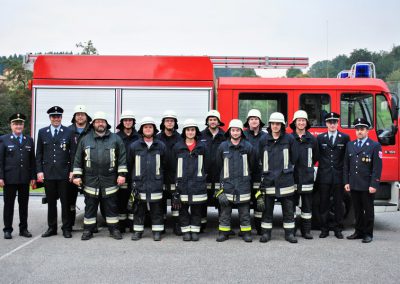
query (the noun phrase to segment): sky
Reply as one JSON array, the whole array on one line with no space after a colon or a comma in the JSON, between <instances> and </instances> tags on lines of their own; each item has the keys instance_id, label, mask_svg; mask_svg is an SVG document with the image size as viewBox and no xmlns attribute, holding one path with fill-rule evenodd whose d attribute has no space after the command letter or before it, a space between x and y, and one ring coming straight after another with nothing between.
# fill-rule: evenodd
<instances>
[{"instance_id":1,"label":"sky","mask_svg":"<svg viewBox=\"0 0 400 284\"><path fill-rule=\"evenodd\" d=\"M308 57L311 65L319 60L332 59L340 54L349 55L353 49L366 48L371 51L391 50L393 45L400 45L400 1L396 0L365 1L353 0L318 1L314 0L293 1L251 0L244 1L230 0L222 0L182 1L178 0L158 1L115 0L111 1L95 0L45 0L41 1L23 0L0 0L0 55L25 54L31 52L70 51L77 53L76 43L92 40L101 55L206 55L239 56L277 56ZM286 71L267 70L258 72L262 76L281 76Z\"/></svg>"}]
</instances>

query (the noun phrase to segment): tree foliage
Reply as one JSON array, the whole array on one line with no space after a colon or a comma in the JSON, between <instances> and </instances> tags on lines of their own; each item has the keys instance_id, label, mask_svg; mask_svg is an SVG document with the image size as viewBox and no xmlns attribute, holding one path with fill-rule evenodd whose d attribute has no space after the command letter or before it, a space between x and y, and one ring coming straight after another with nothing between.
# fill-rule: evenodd
<instances>
[{"instance_id":1,"label":"tree foliage","mask_svg":"<svg viewBox=\"0 0 400 284\"><path fill-rule=\"evenodd\" d=\"M81 48L81 50L80 54L85 55L97 55L99 54L97 50L94 46L93 42L90 40L87 42L80 42L76 44L76 45L77 48Z\"/></svg>"},{"instance_id":2,"label":"tree foliage","mask_svg":"<svg viewBox=\"0 0 400 284\"><path fill-rule=\"evenodd\" d=\"M299 77L304 74L302 72L300 69L293 68L291 68L286 71L286 77L288 78L292 78Z\"/></svg>"}]
</instances>

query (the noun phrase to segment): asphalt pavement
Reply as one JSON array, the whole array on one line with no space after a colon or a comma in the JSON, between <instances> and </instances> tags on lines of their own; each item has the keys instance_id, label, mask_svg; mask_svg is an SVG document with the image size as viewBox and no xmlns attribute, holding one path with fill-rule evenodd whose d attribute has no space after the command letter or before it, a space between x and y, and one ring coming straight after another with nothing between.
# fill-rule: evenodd
<instances>
[{"instance_id":1,"label":"asphalt pavement","mask_svg":"<svg viewBox=\"0 0 400 284\"><path fill-rule=\"evenodd\" d=\"M290 244L284 240L280 208L275 208L276 217L271 241L265 244L259 242L259 237L255 235L252 243L246 243L236 236L223 243L216 243L218 221L216 210L209 209L209 227L206 233L200 235L200 242L183 242L181 238L173 235L170 222L161 242L153 242L150 230L146 228L142 241L131 241L131 233L125 233L123 240L110 239L107 227L101 227L99 232L90 241L81 241L83 212L84 206L82 196L78 200L78 216L72 239L64 239L60 229L57 236L44 239L39 236L47 229L46 222L47 206L41 204L41 198L36 196L30 199L28 224L34 238L29 239L18 236L18 205L15 209L13 240L0 239L0 283L182 283L186 282L201 283L288 283L400 283L400 212L376 214L374 242L365 245L359 240L337 240L332 233L325 239L318 239L319 231L313 231L314 240L305 240L298 236L299 244ZM235 212L234 229L238 231L237 213ZM351 235L353 228L346 228L344 235ZM0 213L3 209L3 200L0 200Z\"/></svg>"}]
</instances>

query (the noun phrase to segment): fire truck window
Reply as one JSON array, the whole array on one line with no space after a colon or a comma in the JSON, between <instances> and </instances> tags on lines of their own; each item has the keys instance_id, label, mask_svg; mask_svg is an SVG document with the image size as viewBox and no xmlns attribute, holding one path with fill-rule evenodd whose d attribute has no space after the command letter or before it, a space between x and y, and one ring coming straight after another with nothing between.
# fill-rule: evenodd
<instances>
[{"instance_id":1,"label":"fire truck window","mask_svg":"<svg viewBox=\"0 0 400 284\"><path fill-rule=\"evenodd\" d=\"M239 109L238 111L239 115L239 119L245 122L247 118L248 111L252 109L256 109L260 110L262 117L262 122L267 123L270 115L274 112L282 112L287 120L287 93L240 93L239 96Z\"/></svg>"},{"instance_id":2,"label":"fire truck window","mask_svg":"<svg viewBox=\"0 0 400 284\"><path fill-rule=\"evenodd\" d=\"M300 97L300 109L306 111L308 115L308 118L312 127L326 127L324 120L325 115L331 111L331 105L330 96L327 94L302 94Z\"/></svg>"},{"instance_id":3,"label":"fire truck window","mask_svg":"<svg viewBox=\"0 0 400 284\"><path fill-rule=\"evenodd\" d=\"M346 128L354 128L353 123L356 118L362 117L366 119L372 126L374 125L373 114L373 98L372 94L353 93L349 94L341 94L341 127Z\"/></svg>"},{"instance_id":4,"label":"fire truck window","mask_svg":"<svg viewBox=\"0 0 400 284\"><path fill-rule=\"evenodd\" d=\"M384 138L392 135L392 128L393 124L390 110L388 102L384 96L380 94L376 94L376 130L379 138Z\"/></svg>"}]
</instances>

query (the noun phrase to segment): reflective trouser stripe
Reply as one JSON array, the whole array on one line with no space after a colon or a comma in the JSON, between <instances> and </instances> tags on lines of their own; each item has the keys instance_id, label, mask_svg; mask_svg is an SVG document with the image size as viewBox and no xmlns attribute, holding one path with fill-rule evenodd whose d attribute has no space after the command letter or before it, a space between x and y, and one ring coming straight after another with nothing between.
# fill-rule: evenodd
<instances>
[{"instance_id":1,"label":"reflective trouser stripe","mask_svg":"<svg viewBox=\"0 0 400 284\"><path fill-rule=\"evenodd\" d=\"M226 232L231 230L231 227L229 226L223 226L219 225L219 230L222 231Z\"/></svg>"},{"instance_id":2,"label":"reflective trouser stripe","mask_svg":"<svg viewBox=\"0 0 400 284\"><path fill-rule=\"evenodd\" d=\"M262 212L256 211L254 211L254 218L262 218Z\"/></svg>"},{"instance_id":3,"label":"reflective trouser stripe","mask_svg":"<svg viewBox=\"0 0 400 284\"><path fill-rule=\"evenodd\" d=\"M237 201L249 201L251 199L251 195L250 193L248 194L240 194L239 196L239 200ZM226 194L227 199L230 201L234 202L235 200L235 195L230 194Z\"/></svg>"},{"instance_id":4,"label":"reflective trouser stripe","mask_svg":"<svg viewBox=\"0 0 400 284\"><path fill-rule=\"evenodd\" d=\"M152 200L158 200L162 199L162 193L151 193L150 198ZM142 200L146 200L146 193L140 193L140 199Z\"/></svg>"},{"instance_id":5,"label":"reflective trouser stripe","mask_svg":"<svg viewBox=\"0 0 400 284\"><path fill-rule=\"evenodd\" d=\"M264 172L268 172L269 170L269 166L268 161L269 163L268 159L269 161L268 156L268 151L264 151L263 160L263 170Z\"/></svg>"},{"instance_id":6,"label":"reflective trouser stripe","mask_svg":"<svg viewBox=\"0 0 400 284\"><path fill-rule=\"evenodd\" d=\"M266 194L269 195L275 195L275 188L273 187L268 187L270 188L266 188Z\"/></svg>"},{"instance_id":7,"label":"reflective trouser stripe","mask_svg":"<svg viewBox=\"0 0 400 284\"><path fill-rule=\"evenodd\" d=\"M178 158L177 169L177 178L181 178L183 174L183 158L179 157L181 158Z\"/></svg>"},{"instance_id":8,"label":"reflective trouser stripe","mask_svg":"<svg viewBox=\"0 0 400 284\"><path fill-rule=\"evenodd\" d=\"M128 188L128 184L126 183L123 184L119 187L122 189L127 189Z\"/></svg>"},{"instance_id":9,"label":"reflective trouser stripe","mask_svg":"<svg viewBox=\"0 0 400 284\"><path fill-rule=\"evenodd\" d=\"M144 231L144 225L134 225L133 227L134 231Z\"/></svg>"},{"instance_id":10,"label":"reflective trouser stripe","mask_svg":"<svg viewBox=\"0 0 400 284\"><path fill-rule=\"evenodd\" d=\"M127 218L127 214L119 214L118 218L120 221L128 219Z\"/></svg>"},{"instance_id":11,"label":"reflective trouser stripe","mask_svg":"<svg viewBox=\"0 0 400 284\"><path fill-rule=\"evenodd\" d=\"M199 155L198 158L198 169L197 176L200 177L202 176L203 160L203 155Z\"/></svg>"},{"instance_id":12,"label":"reflective trouser stripe","mask_svg":"<svg viewBox=\"0 0 400 284\"><path fill-rule=\"evenodd\" d=\"M283 228L286 229L291 229L295 228L295 223L293 222L289 222L291 223L283 223Z\"/></svg>"},{"instance_id":13,"label":"reflective trouser stripe","mask_svg":"<svg viewBox=\"0 0 400 284\"><path fill-rule=\"evenodd\" d=\"M191 231L191 230L190 226L184 226L186 227L181 227L181 229L182 233L186 233Z\"/></svg>"},{"instance_id":14,"label":"reflective trouser stripe","mask_svg":"<svg viewBox=\"0 0 400 284\"><path fill-rule=\"evenodd\" d=\"M284 167L282 168L287 169L288 169L289 161L289 151L286 147L286 149L283 149L283 155L284 163Z\"/></svg>"},{"instance_id":15,"label":"reflective trouser stripe","mask_svg":"<svg viewBox=\"0 0 400 284\"><path fill-rule=\"evenodd\" d=\"M224 178L229 178L229 160L228 158L224 158Z\"/></svg>"},{"instance_id":16,"label":"reflective trouser stripe","mask_svg":"<svg viewBox=\"0 0 400 284\"><path fill-rule=\"evenodd\" d=\"M307 213L301 212L301 218L304 219L311 219L312 217L312 213Z\"/></svg>"},{"instance_id":17,"label":"reflective trouser stripe","mask_svg":"<svg viewBox=\"0 0 400 284\"><path fill-rule=\"evenodd\" d=\"M243 170L243 176L248 176L248 163L247 154L243 154L242 156Z\"/></svg>"},{"instance_id":18,"label":"reflective trouser stripe","mask_svg":"<svg viewBox=\"0 0 400 284\"><path fill-rule=\"evenodd\" d=\"M160 160L160 154L156 154L156 175L159 176L160 174L160 163L161 165Z\"/></svg>"},{"instance_id":19,"label":"reflective trouser stripe","mask_svg":"<svg viewBox=\"0 0 400 284\"><path fill-rule=\"evenodd\" d=\"M96 218L86 218L85 216L84 220L84 224L87 225L95 224L96 222Z\"/></svg>"},{"instance_id":20,"label":"reflective trouser stripe","mask_svg":"<svg viewBox=\"0 0 400 284\"><path fill-rule=\"evenodd\" d=\"M164 229L164 225L152 225L152 231L163 231Z\"/></svg>"},{"instance_id":21,"label":"reflective trouser stripe","mask_svg":"<svg viewBox=\"0 0 400 284\"><path fill-rule=\"evenodd\" d=\"M272 229L273 224L272 223L268 223L262 222L261 224L261 228L266 229Z\"/></svg>"},{"instance_id":22,"label":"reflective trouser stripe","mask_svg":"<svg viewBox=\"0 0 400 284\"><path fill-rule=\"evenodd\" d=\"M140 155L136 155L135 158L135 176L140 176L141 174L141 157Z\"/></svg>"},{"instance_id":23,"label":"reflective trouser stripe","mask_svg":"<svg viewBox=\"0 0 400 284\"><path fill-rule=\"evenodd\" d=\"M215 186L215 188L216 190L221 188L221 187L220 183L216 183Z\"/></svg>"},{"instance_id":24,"label":"reflective trouser stripe","mask_svg":"<svg viewBox=\"0 0 400 284\"><path fill-rule=\"evenodd\" d=\"M259 189L261 184L260 182L254 182L253 185L253 189Z\"/></svg>"},{"instance_id":25,"label":"reflective trouser stripe","mask_svg":"<svg viewBox=\"0 0 400 284\"><path fill-rule=\"evenodd\" d=\"M245 231L243 232L247 231L251 231L251 226L240 226L241 231Z\"/></svg>"},{"instance_id":26,"label":"reflective trouser stripe","mask_svg":"<svg viewBox=\"0 0 400 284\"><path fill-rule=\"evenodd\" d=\"M206 224L207 222L207 218L202 218L201 221L202 224Z\"/></svg>"},{"instance_id":27,"label":"reflective trouser stripe","mask_svg":"<svg viewBox=\"0 0 400 284\"><path fill-rule=\"evenodd\" d=\"M195 232L196 233L200 232L200 226L195 226L191 225L190 228L191 232Z\"/></svg>"},{"instance_id":28,"label":"reflective trouser stripe","mask_svg":"<svg viewBox=\"0 0 400 284\"><path fill-rule=\"evenodd\" d=\"M212 183L207 183L207 189L212 189Z\"/></svg>"},{"instance_id":29,"label":"reflective trouser stripe","mask_svg":"<svg viewBox=\"0 0 400 284\"><path fill-rule=\"evenodd\" d=\"M113 224L118 223L119 219L118 221L118 217L106 217L106 223L109 224Z\"/></svg>"},{"instance_id":30,"label":"reflective trouser stripe","mask_svg":"<svg viewBox=\"0 0 400 284\"><path fill-rule=\"evenodd\" d=\"M85 186L84 189L85 192L89 194L97 196L98 194L99 196L99 189L96 189L91 187Z\"/></svg>"},{"instance_id":31,"label":"reflective trouser stripe","mask_svg":"<svg viewBox=\"0 0 400 284\"><path fill-rule=\"evenodd\" d=\"M118 189L118 186L112 186L114 187L105 188L105 194L108 195L112 194L118 191L119 187Z\"/></svg>"},{"instance_id":32,"label":"reflective trouser stripe","mask_svg":"<svg viewBox=\"0 0 400 284\"><path fill-rule=\"evenodd\" d=\"M82 175L83 174L83 170L80 168L74 168L73 170L73 174L76 175Z\"/></svg>"},{"instance_id":33,"label":"reflective trouser stripe","mask_svg":"<svg viewBox=\"0 0 400 284\"><path fill-rule=\"evenodd\" d=\"M171 191L175 191L176 189L176 185L174 184L170 184L170 189Z\"/></svg>"},{"instance_id":34,"label":"reflective trouser stripe","mask_svg":"<svg viewBox=\"0 0 400 284\"><path fill-rule=\"evenodd\" d=\"M179 210L171 210L171 215L174 217L179 217Z\"/></svg>"},{"instance_id":35,"label":"reflective trouser stripe","mask_svg":"<svg viewBox=\"0 0 400 284\"><path fill-rule=\"evenodd\" d=\"M199 195L193 195L192 197L192 201L194 202L207 201L208 197L207 194L203 194ZM187 195L181 195L181 201L186 202L190 201L189 200L189 196Z\"/></svg>"},{"instance_id":36,"label":"reflective trouser stripe","mask_svg":"<svg viewBox=\"0 0 400 284\"><path fill-rule=\"evenodd\" d=\"M130 220L134 220L134 214L128 214L128 219Z\"/></svg>"},{"instance_id":37,"label":"reflective trouser stripe","mask_svg":"<svg viewBox=\"0 0 400 284\"><path fill-rule=\"evenodd\" d=\"M307 184L305 185L301 185L301 190L304 191L312 191L313 189L313 184Z\"/></svg>"},{"instance_id":38,"label":"reflective trouser stripe","mask_svg":"<svg viewBox=\"0 0 400 284\"><path fill-rule=\"evenodd\" d=\"M84 150L85 154L84 160L86 161L86 168L90 168L91 166L90 152L90 148L87 148Z\"/></svg>"},{"instance_id":39,"label":"reflective trouser stripe","mask_svg":"<svg viewBox=\"0 0 400 284\"><path fill-rule=\"evenodd\" d=\"M286 194L293 193L295 190L294 186L290 186L288 187L280 188L280 194L282 195Z\"/></svg>"},{"instance_id":40,"label":"reflective trouser stripe","mask_svg":"<svg viewBox=\"0 0 400 284\"><path fill-rule=\"evenodd\" d=\"M312 148L308 148L308 167L311 167L312 165Z\"/></svg>"}]
</instances>

